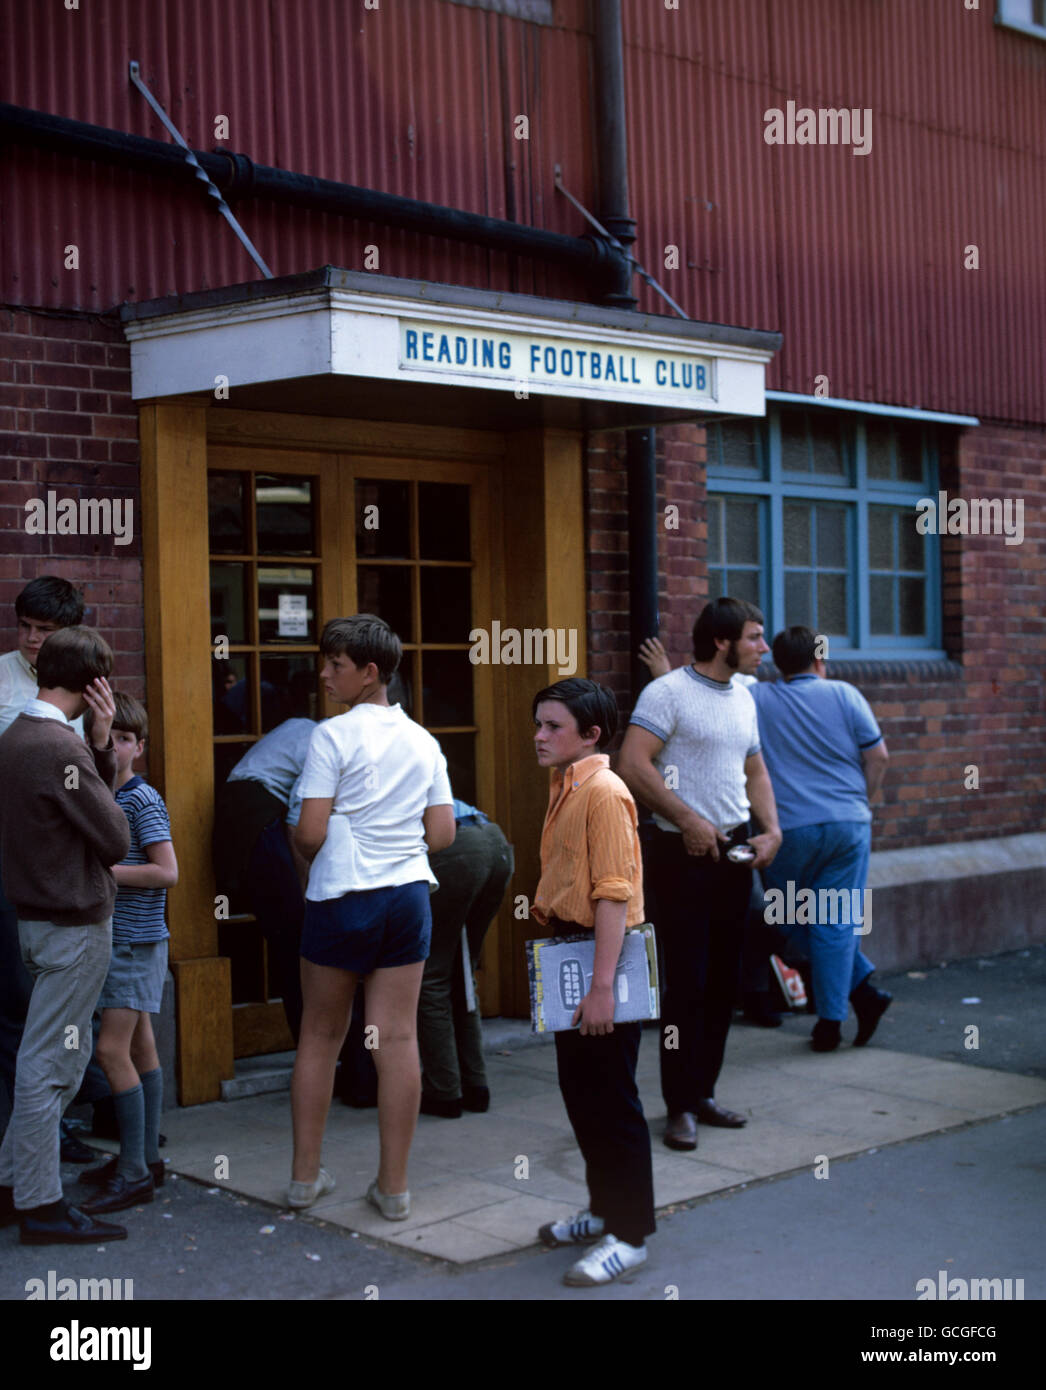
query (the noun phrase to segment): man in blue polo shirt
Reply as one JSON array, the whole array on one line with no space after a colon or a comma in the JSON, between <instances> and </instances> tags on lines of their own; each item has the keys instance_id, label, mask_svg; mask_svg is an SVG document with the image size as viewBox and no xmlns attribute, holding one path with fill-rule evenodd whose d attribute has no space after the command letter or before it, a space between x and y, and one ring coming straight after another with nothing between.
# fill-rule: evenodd
<instances>
[{"instance_id":1,"label":"man in blue polo shirt","mask_svg":"<svg viewBox=\"0 0 1046 1390\"><path fill-rule=\"evenodd\" d=\"M813 890L813 904L807 894L792 923L785 923L812 961L814 999L819 1017L811 1038L814 1051L832 1051L840 1045L842 1023L852 1002L859 1025L854 1045L867 1044L892 997L869 983L874 967L857 946L867 913L862 910L869 862L872 818L869 804L881 787L888 755L883 737L867 701L855 687L843 681L826 679L826 663L817 656L818 638L808 627L794 626L778 634L772 645L773 659L784 680L753 686L763 753L772 780L783 841L774 861L763 869L765 888L782 894L778 901L796 904L803 889Z\"/></svg>"}]
</instances>

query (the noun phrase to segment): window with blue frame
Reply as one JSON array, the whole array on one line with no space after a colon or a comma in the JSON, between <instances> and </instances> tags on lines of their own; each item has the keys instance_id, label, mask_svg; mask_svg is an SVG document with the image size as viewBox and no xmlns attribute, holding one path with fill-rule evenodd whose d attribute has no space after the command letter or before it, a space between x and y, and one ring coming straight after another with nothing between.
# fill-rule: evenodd
<instances>
[{"instance_id":1,"label":"window with blue frame","mask_svg":"<svg viewBox=\"0 0 1046 1390\"><path fill-rule=\"evenodd\" d=\"M921 422L841 411L837 408L772 407L765 420L730 420L708 426L708 565L711 597L728 593L760 605L771 633L800 622L830 637L832 657L940 656L940 595L938 538L916 531L918 499L937 492L937 452L934 428Z\"/></svg>"}]
</instances>

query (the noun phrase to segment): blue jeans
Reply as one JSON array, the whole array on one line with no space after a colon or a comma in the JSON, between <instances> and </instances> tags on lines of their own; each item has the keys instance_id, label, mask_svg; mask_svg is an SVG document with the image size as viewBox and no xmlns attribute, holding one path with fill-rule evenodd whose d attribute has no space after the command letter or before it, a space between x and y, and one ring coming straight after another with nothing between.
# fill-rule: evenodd
<instances>
[{"instance_id":1,"label":"blue jeans","mask_svg":"<svg viewBox=\"0 0 1046 1390\"><path fill-rule=\"evenodd\" d=\"M772 864L762 871L765 887L786 893L791 880L796 895L807 887L817 896L821 889L865 890L869 865L871 825L864 822L828 822L785 830L782 845ZM815 906L811 924L789 924L782 927L812 963L814 1001L820 1018L842 1022L848 1016L849 996L875 968L859 949L853 921L831 923ZM847 912L826 915L848 916Z\"/></svg>"}]
</instances>

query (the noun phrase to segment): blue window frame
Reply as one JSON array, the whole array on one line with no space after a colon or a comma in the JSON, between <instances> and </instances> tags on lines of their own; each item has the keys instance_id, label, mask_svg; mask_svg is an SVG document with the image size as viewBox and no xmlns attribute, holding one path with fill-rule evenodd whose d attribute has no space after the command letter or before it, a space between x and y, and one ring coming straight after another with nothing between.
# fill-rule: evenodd
<instances>
[{"instance_id":1,"label":"blue window frame","mask_svg":"<svg viewBox=\"0 0 1046 1390\"><path fill-rule=\"evenodd\" d=\"M711 597L729 593L759 603L772 633L799 622L829 636L832 658L942 658L939 538L916 532L917 502L938 491L938 457L934 427L920 422L827 409L773 406L764 420L730 420L708 426L708 565Z\"/></svg>"}]
</instances>

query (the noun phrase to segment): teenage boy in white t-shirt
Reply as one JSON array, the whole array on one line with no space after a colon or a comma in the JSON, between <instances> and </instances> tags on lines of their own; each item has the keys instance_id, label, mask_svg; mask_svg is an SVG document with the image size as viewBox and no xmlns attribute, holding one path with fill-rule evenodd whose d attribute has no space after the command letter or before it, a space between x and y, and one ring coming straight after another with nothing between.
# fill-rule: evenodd
<instances>
[{"instance_id":1,"label":"teenage boy in white t-shirt","mask_svg":"<svg viewBox=\"0 0 1046 1390\"><path fill-rule=\"evenodd\" d=\"M321 1164L321 1150L337 1058L348 1029L357 981L366 977L366 1023L375 1033L381 1165L366 1197L388 1220L408 1217L407 1162L419 1110L421 1082L416 1029L417 1004L431 930L429 891L436 883L426 856L453 843L455 826L446 761L435 739L387 699L387 685L401 660L401 643L385 622L369 613L329 621L321 635L322 679L329 696L348 707L347 712L318 726L312 736L299 789L303 804L293 843L310 866L301 950L303 1020L292 1084L294 1159L288 1200L291 1207L307 1208L335 1184Z\"/></svg>"}]
</instances>

